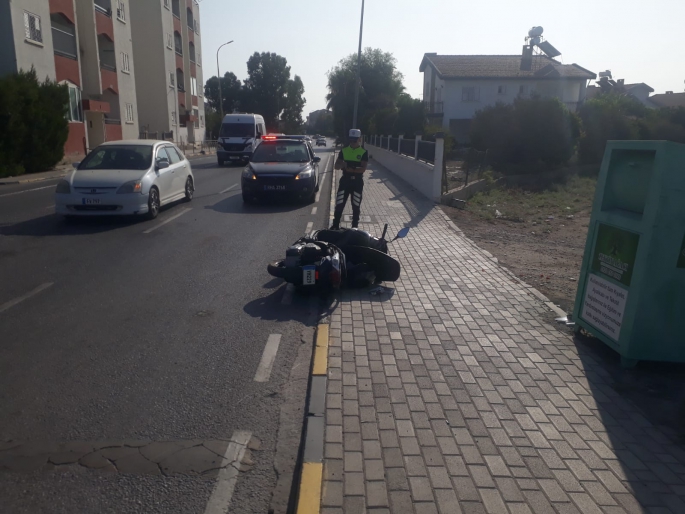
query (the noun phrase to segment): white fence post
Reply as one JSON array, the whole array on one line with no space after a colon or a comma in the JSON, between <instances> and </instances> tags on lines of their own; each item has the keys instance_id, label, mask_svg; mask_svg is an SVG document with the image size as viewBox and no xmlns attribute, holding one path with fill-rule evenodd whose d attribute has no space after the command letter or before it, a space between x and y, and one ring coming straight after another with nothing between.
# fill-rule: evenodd
<instances>
[{"instance_id":1,"label":"white fence post","mask_svg":"<svg viewBox=\"0 0 685 514\"><path fill-rule=\"evenodd\" d=\"M415 149L414 156L415 160L418 160L418 157L419 143L422 139L422 136L420 135L416 135L415 142Z\"/></svg>"},{"instance_id":2,"label":"white fence post","mask_svg":"<svg viewBox=\"0 0 685 514\"><path fill-rule=\"evenodd\" d=\"M399 156L400 153L401 155L401 149L402 141L404 137L404 135L399 135L398 144L397 152Z\"/></svg>"},{"instance_id":3,"label":"white fence post","mask_svg":"<svg viewBox=\"0 0 685 514\"><path fill-rule=\"evenodd\" d=\"M444 133L440 132L436 134L435 152L432 185L433 199L437 202L439 202L442 195L442 176L444 157Z\"/></svg>"}]
</instances>

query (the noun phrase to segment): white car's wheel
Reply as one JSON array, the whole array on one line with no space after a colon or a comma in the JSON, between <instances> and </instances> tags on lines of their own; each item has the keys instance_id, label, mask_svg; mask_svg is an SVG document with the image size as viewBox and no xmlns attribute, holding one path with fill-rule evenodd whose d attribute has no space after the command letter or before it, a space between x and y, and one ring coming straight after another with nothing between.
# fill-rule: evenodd
<instances>
[{"instance_id":1,"label":"white car's wheel","mask_svg":"<svg viewBox=\"0 0 685 514\"><path fill-rule=\"evenodd\" d=\"M156 218L158 216L160 208L160 201L159 192L157 188L153 186L149 191L148 200L148 209L147 218L151 220Z\"/></svg>"},{"instance_id":2,"label":"white car's wheel","mask_svg":"<svg viewBox=\"0 0 685 514\"><path fill-rule=\"evenodd\" d=\"M192 179L189 175L186 180L185 189L185 198L187 202L188 202L192 201L194 193L194 184Z\"/></svg>"}]
</instances>

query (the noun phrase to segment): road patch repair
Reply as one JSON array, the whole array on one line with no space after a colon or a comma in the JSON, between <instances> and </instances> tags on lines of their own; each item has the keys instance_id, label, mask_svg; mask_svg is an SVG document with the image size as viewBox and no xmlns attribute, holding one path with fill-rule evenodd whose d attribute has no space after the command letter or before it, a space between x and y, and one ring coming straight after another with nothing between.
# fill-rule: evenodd
<instances>
[{"instance_id":1,"label":"road patch repair","mask_svg":"<svg viewBox=\"0 0 685 514\"><path fill-rule=\"evenodd\" d=\"M0 471L27 472L57 470L72 466L87 468L93 471L167 476L180 474L204 477L211 479L217 478L222 470L232 467L238 470L248 470L253 460L250 451L259 451L261 442L252 436L246 437L244 431L237 431L230 440L189 440L167 441L132 440L91 442L74 442L47 444L14 442L10 441L0 443ZM236 459L226 459L232 443L242 444L245 448Z\"/></svg>"}]
</instances>

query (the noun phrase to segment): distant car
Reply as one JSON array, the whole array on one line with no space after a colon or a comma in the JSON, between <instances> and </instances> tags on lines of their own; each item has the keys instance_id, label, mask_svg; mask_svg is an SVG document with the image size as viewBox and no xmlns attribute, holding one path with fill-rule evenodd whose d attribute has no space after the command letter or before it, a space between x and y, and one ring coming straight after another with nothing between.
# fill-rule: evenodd
<instances>
[{"instance_id":1,"label":"distant car","mask_svg":"<svg viewBox=\"0 0 685 514\"><path fill-rule=\"evenodd\" d=\"M162 205L182 199L192 200L195 188L194 176L189 162L175 145L165 141L143 140L107 142L97 147L88 154L82 162L74 164L75 170L58 182L55 193L55 208L57 213L67 216L118 215L145 215L151 220L157 216Z\"/></svg>"},{"instance_id":2,"label":"distant car","mask_svg":"<svg viewBox=\"0 0 685 514\"><path fill-rule=\"evenodd\" d=\"M319 163L321 159L315 155L311 146L305 141L294 139L270 139L264 138L261 143L256 149L249 164L244 170L241 177L242 195L244 203L251 203L256 199L275 196L286 197L293 197L313 201L320 185Z\"/></svg>"},{"instance_id":3,"label":"distant car","mask_svg":"<svg viewBox=\"0 0 685 514\"><path fill-rule=\"evenodd\" d=\"M319 138L321 139L317 139L316 146L327 146L327 143L325 139L323 138Z\"/></svg>"}]
</instances>

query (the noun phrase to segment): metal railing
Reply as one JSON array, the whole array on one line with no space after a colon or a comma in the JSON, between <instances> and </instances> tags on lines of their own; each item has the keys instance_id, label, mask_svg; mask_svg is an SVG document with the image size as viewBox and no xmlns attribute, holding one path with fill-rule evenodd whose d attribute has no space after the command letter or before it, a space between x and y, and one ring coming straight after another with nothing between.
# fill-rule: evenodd
<instances>
[{"instance_id":1,"label":"metal railing","mask_svg":"<svg viewBox=\"0 0 685 514\"><path fill-rule=\"evenodd\" d=\"M116 72L116 65L111 64L104 62L101 59L100 64L100 68L103 69L114 72Z\"/></svg>"},{"instance_id":2,"label":"metal railing","mask_svg":"<svg viewBox=\"0 0 685 514\"><path fill-rule=\"evenodd\" d=\"M184 154L189 155L201 155L211 153L215 153L217 148L217 140L206 140L204 141L191 143L185 142L177 142L175 143Z\"/></svg>"},{"instance_id":3,"label":"metal railing","mask_svg":"<svg viewBox=\"0 0 685 514\"><path fill-rule=\"evenodd\" d=\"M400 153L404 155L411 157L415 156L415 139L402 139L400 146Z\"/></svg>"},{"instance_id":4,"label":"metal railing","mask_svg":"<svg viewBox=\"0 0 685 514\"><path fill-rule=\"evenodd\" d=\"M115 125L121 125L121 121L120 119L110 118L105 117L104 119L104 123L106 124Z\"/></svg>"},{"instance_id":5,"label":"metal railing","mask_svg":"<svg viewBox=\"0 0 685 514\"><path fill-rule=\"evenodd\" d=\"M94 0L94 6L96 10L110 17L112 16L111 0Z\"/></svg>"},{"instance_id":6,"label":"metal railing","mask_svg":"<svg viewBox=\"0 0 685 514\"><path fill-rule=\"evenodd\" d=\"M426 141L419 141L418 146L417 158L422 161L433 164L435 159L435 143Z\"/></svg>"},{"instance_id":7,"label":"metal railing","mask_svg":"<svg viewBox=\"0 0 685 514\"><path fill-rule=\"evenodd\" d=\"M400 138L392 138L391 136L389 144L389 150L395 153L398 153L399 139Z\"/></svg>"},{"instance_id":8,"label":"metal railing","mask_svg":"<svg viewBox=\"0 0 685 514\"><path fill-rule=\"evenodd\" d=\"M77 60L78 58L75 35L62 30L53 26L52 31L54 53L65 57Z\"/></svg>"}]
</instances>

